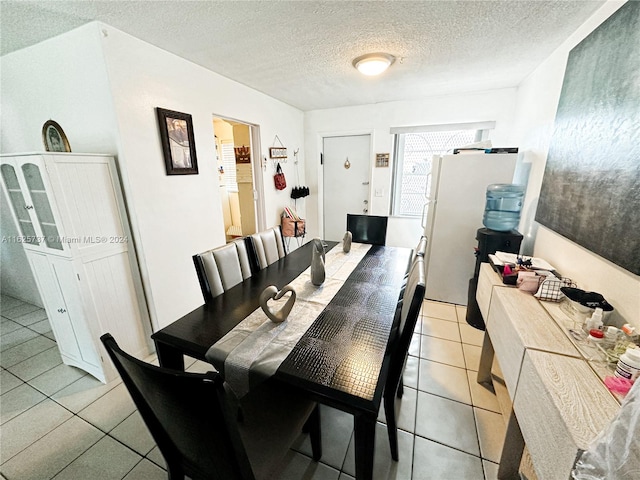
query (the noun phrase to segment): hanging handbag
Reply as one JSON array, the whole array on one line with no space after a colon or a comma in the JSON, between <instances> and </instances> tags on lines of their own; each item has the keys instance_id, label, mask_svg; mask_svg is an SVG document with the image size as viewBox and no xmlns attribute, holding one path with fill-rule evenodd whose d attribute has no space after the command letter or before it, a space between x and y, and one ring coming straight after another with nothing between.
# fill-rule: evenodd
<instances>
[{"instance_id":1,"label":"hanging handbag","mask_svg":"<svg viewBox=\"0 0 640 480\"><path fill-rule=\"evenodd\" d=\"M283 190L287 187L286 182L285 176L279 163L278 162L276 170L276 174L274 176L274 180L275 188L278 190Z\"/></svg>"}]
</instances>

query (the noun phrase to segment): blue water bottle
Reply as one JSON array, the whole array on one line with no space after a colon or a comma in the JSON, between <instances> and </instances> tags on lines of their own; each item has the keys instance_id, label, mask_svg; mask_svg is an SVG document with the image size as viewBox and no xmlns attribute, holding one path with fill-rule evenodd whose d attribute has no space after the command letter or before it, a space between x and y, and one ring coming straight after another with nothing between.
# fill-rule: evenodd
<instances>
[{"instance_id":1,"label":"blue water bottle","mask_svg":"<svg viewBox=\"0 0 640 480\"><path fill-rule=\"evenodd\" d=\"M497 231L509 231L517 228L520 220L521 210L523 205L524 189L524 185L510 184L492 184L487 187L486 196L486 202L483 220L484 227Z\"/></svg>"}]
</instances>

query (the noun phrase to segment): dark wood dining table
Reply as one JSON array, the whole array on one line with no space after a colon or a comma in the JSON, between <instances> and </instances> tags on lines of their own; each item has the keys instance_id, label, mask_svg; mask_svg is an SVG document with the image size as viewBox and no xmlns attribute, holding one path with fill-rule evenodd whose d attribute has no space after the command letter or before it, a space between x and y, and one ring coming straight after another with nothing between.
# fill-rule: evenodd
<instances>
[{"instance_id":1,"label":"dark wood dining table","mask_svg":"<svg viewBox=\"0 0 640 480\"><path fill-rule=\"evenodd\" d=\"M392 331L396 308L404 277L410 264L412 253L411 249L372 245L337 293L296 344L273 376L274 380L298 387L319 402L352 414L354 418L356 480L371 480L373 473L376 422L389 366L387 347ZM268 285L275 285L280 289L295 279L310 266L311 259L311 241L268 267L255 273L249 278L152 335L155 344L160 365L167 368L184 369L184 354L204 361L207 350L259 307L259 295ZM330 249L336 247L337 242L325 242Z\"/></svg>"}]
</instances>

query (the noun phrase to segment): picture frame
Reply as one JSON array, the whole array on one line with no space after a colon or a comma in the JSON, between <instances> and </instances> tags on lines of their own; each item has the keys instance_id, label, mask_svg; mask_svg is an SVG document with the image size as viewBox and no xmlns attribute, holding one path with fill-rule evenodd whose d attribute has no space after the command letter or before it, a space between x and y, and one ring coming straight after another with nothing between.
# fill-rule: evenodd
<instances>
[{"instance_id":1,"label":"picture frame","mask_svg":"<svg viewBox=\"0 0 640 480\"><path fill-rule=\"evenodd\" d=\"M42 127L42 138L46 152L71 152L71 148L65 133L59 124L52 120L47 120Z\"/></svg>"},{"instance_id":2,"label":"picture frame","mask_svg":"<svg viewBox=\"0 0 640 480\"><path fill-rule=\"evenodd\" d=\"M271 147L270 146L269 151L270 158L275 159L287 158L287 148L283 147Z\"/></svg>"},{"instance_id":3,"label":"picture frame","mask_svg":"<svg viewBox=\"0 0 640 480\"><path fill-rule=\"evenodd\" d=\"M192 116L189 114L156 107L156 111L166 170L166 175L181 175L198 174L197 159L193 129Z\"/></svg>"}]
</instances>

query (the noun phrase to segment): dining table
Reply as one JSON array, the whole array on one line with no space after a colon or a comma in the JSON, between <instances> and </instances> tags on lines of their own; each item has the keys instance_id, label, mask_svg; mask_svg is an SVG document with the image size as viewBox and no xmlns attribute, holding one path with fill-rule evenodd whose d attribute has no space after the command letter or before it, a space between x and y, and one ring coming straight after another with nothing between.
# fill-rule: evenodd
<instances>
[{"instance_id":1,"label":"dining table","mask_svg":"<svg viewBox=\"0 0 640 480\"><path fill-rule=\"evenodd\" d=\"M267 267L254 273L242 282L153 334L159 363L162 367L184 370L184 355L211 363L227 381L238 378L238 387L244 394L254 382L277 381L299 388L315 401L352 414L354 419L356 480L371 480L373 475L376 420L380 407L390 361L389 349L399 299L412 258L412 249L375 245L353 244L350 252L343 252L342 244L325 240L327 260L327 279L321 286L313 285L310 276L313 242L308 242ZM260 294L273 284L278 290L292 284L299 293L294 308L285 322L277 325L267 319L261 324ZM288 347L265 345L264 335L286 337ZM254 358L246 359L247 353L265 350L274 349L262 364ZM247 375L232 375L232 370L243 361L247 363ZM298 329L296 336L286 333L292 326ZM267 333L260 337L258 330L265 329ZM303 321L301 312L306 312L307 319Z\"/></svg>"}]
</instances>

